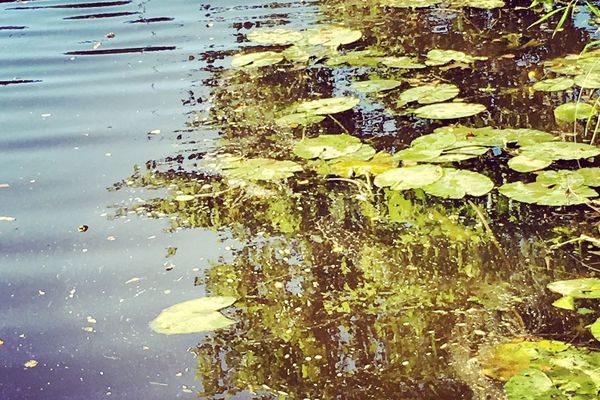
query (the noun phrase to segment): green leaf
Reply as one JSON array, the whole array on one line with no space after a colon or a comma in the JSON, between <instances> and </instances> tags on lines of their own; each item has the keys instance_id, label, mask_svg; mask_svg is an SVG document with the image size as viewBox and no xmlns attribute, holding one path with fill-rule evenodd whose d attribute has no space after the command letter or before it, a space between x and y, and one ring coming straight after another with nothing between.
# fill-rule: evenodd
<instances>
[{"instance_id":1,"label":"green leaf","mask_svg":"<svg viewBox=\"0 0 600 400\"><path fill-rule=\"evenodd\" d=\"M526 370L510 379L504 386L505 391L509 400L553 400L554 390L554 386L551 379L545 374L539 370L531 368Z\"/></svg>"},{"instance_id":2,"label":"green leaf","mask_svg":"<svg viewBox=\"0 0 600 400\"><path fill-rule=\"evenodd\" d=\"M487 60L487 57L481 56L472 56L465 53L461 51L449 50L436 49L434 50L430 50L427 54L428 60L424 63L430 66L436 66L443 65L449 63L453 61L468 64L473 63L479 60Z\"/></svg>"},{"instance_id":3,"label":"green leaf","mask_svg":"<svg viewBox=\"0 0 600 400\"><path fill-rule=\"evenodd\" d=\"M259 43L271 44L278 45L282 45L294 43L300 41L303 37L303 33L280 28L274 29L252 30L247 36L248 40Z\"/></svg>"},{"instance_id":4,"label":"green leaf","mask_svg":"<svg viewBox=\"0 0 600 400\"><path fill-rule=\"evenodd\" d=\"M574 78L574 83L578 86L585 89L596 89L600 88L600 72L589 72L591 73L586 73L578 75Z\"/></svg>"},{"instance_id":5,"label":"green leaf","mask_svg":"<svg viewBox=\"0 0 600 400\"><path fill-rule=\"evenodd\" d=\"M546 168L548 166L552 163L552 160L544 159L531 158L525 155L519 155L512 158L508 161L508 166L512 169L518 172L530 172Z\"/></svg>"},{"instance_id":6,"label":"green leaf","mask_svg":"<svg viewBox=\"0 0 600 400\"><path fill-rule=\"evenodd\" d=\"M396 88L401 85L402 82L397 80L383 79L370 79L365 81L356 81L352 83L352 87L357 91L363 93L370 93L390 90Z\"/></svg>"},{"instance_id":7,"label":"green leaf","mask_svg":"<svg viewBox=\"0 0 600 400\"><path fill-rule=\"evenodd\" d=\"M569 142L544 142L526 146L520 147L520 154L533 159L550 160L574 160L592 157L600 155L600 148L588 144Z\"/></svg>"},{"instance_id":8,"label":"green leaf","mask_svg":"<svg viewBox=\"0 0 600 400\"><path fill-rule=\"evenodd\" d=\"M578 174L583 177L585 185L590 186L600 186L600 167L590 167L588 168L581 168L577 170Z\"/></svg>"},{"instance_id":9,"label":"green leaf","mask_svg":"<svg viewBox=\"0 0 600 400\"><path fill-rule=\"evenodd\" d=\"M354 158L351 156L343 157L331 160L330 169L332 173L345 178L350 178L353 176L374 176L379 175L397 166L398 162L388 153L377 153L371 160L367 161Z\"/></svg>"},{"instance_id":10,"label":"green leaf","mask_svg":"<svg viewBox=\"0 0 600 400\"><path fill-rule=\"evenodd\" d=\"M326 118L322 115L318 115L303 113L294 113L277 118L275 121L277 125L294 127L300 125L308 125L321 122Z\"/></svg>"},{"instance_id":11,"label":"green leaf","mask_svg":"<svg viewBox=\"0 0 600 400\"><path fill-rule=\"evenodd\" d=\"M481 196L487 193L493 189L494 184L487 176L471 171L461 170L450 168L444 168L442 177L434 183L422 187L425 192L432 195L445 198L460 199L467 195L477 196Z\"/></svg>"},{"instance_id":12,"label":"green leaf","mask_svg":"<svg viewBox=\"0 0 600 400\"><path fill-rule=\"evenodd\" d=\"M446 149L452 147L456 143L457 139L456 135L449 131L437 131L431 134L424 135L415 139L411 142L411 147L415 148L432 149Z\"/></svg>"},{"instance_id":13,"label":"green leaf","mask_svg":"<svg viewBox=\"0 0 600 400\"><path fill-rule=\"evenodd\" d=\"M592 334L596 340L600 341L600 318L599 318L590 326L590 330Z\"/></svg>"},{"instance_id":14,"label":"green leaf","mask_svg":"<svg viewBox=\"0 0 600 400\"><path fill-rule=\"evenodd\" d=\"M390 7L405 8L423 8L430 7L437 4L441 3L442 0L383 0L383 4Z\"/></svg>"},{"instance_id":15,"label":"green leaf","mask_svg":"<svg viewBox=\"0 0 600 400\"><path fill-rule=\"evenodd\" d=\"M412 57L405 56L395 57L384 57L379 61L386 66L391 68L410 69L419 69L426 68L426 65L419 63L417 59Z\"/></svg>"},{"instance_id":16,"label":"green leaf","mask_svg":"<svg viewBox=\"0 0 600 400\"><path fill-rule=\"evenodd\" d=\"M433 104L421 107L414 110L414 114L420 118L435 119L454 119L472 116L480 113L486 111L486 107L484 105L471 103L439 103L437 104Z\"/></svg>"},{"instance_id":17,"label":"green leaf","mask_svg":"<svg viewBox=\"0 0 600 400\"><path fill-rule=\"evenodd\" d=\"M553 302L552 305L557 308L568 310L574 310L575 308L575 304L574 300L576 300L571 296L564 296L559 299Z\"/></svg>"},{"instance_id":18,"label":"green leaf","mask_svg":"<svg viewBox=\"0 0 600 400\"><path fill-rule=\"evenodd\" d=\"M363 66L376 67L381 61L385 53L375 50L369 50L357 51L349 52L345 54L337 54L333 55L327 60L325 64L329 66L335 66L343 64L348 64L354 66Z\"/></svg>"},{"instance_id":19,"label":"green leaf","mask_svg":"<svg viewBox=\"0 0 600 400\"><path fill-rule=\"evenodd\" d=\"M223 160L221 164L224 175L233 179L274 181L281 180L290 177L295 173L303 170L299 164L291 161L282 161L265 158L256 158L254 159L245 159Z\"/></svg>"},{"instance_id":20,"label":"green leaf","mask_svg":"<svg viewBox=\"0 0 600 400\"><path fill-rule=\"evenodd\" d=\"M389 187L393 190L403 190L421 188L429 184L434 182L442 177L443 172L441 167L428 164L390 169L375 177L374 184L379 187Z\"/></svg>"},{"instance_id":21,"label":"green leaf","mask_svg":"<svg viewBox=\"0 0 600 400\"><path fill-rule=\"evenodd\" d=\"M264 52L258 52L246 54L238 54L234 56L231 63L233 67L260 67L272 65L281 62L284 58L282 54L270 51L266 51Z\"/></svg>"},{"instance_id":22,"label":"green leaf","mask_svg":"<svg viewBox=\"0 0 600 400\"><path fill-rule=\"evenodd\" d=\"M569 102L571 103L566 103L559 106L554 110L554 115L557 120L567 122L573 122L579 119L587 119L591 116L598 114L596 110L591 104L586 103L574 102Z\"/></svg>"},{"instance_id":23,"label":"green leaf","mask_svg":"<svg viewBox=\"0 0 600 400\"><path fill-rule=\"evenodd\" d=\"M333 98L328 98L302 102L295 106L295 111L298 113L304 113L316 115L320 115L335 114L349 110L358 104L360 100L354 97L337 97Z\"/></svg>"},{"instance_id":24,"label":"green leaf","mask_svg":"<svg viewBox=\"0 0 600 400\"><path fill-rule=\"evenodd\" d=\"M547 285L547 288L551 291L558 293L564 296L570 296L576 299L600 299L600 279L596 278L581 278L579 279L566 280L553 282Z\"/></svg>"},{"instance_id":25,"label":"green leaf","mask_svg":"<svg viewBox=\"0 0 600 400\"><path fill-rule=\"evenodd\" d=\"M450 3L456 7L468 7L482 9L489 9L500 8L505 6L505 2L501 0L455 0Z\"/></svg>"},{"instance_id":26,"label":"green leaf","mask_svg":"<svg viewBox=\"0 0 600 400\"><path fill-rule=\"evenodd\" d=\"M309 29L303 32L303 36L309 45L319 45L333 48L337 48L338 46L352 43L361 39L362 35L361 31L348 28L341 26L325 26L316 28Z\"/></svg>"},{"instance_id":27,"label":"green leaf","mask_svg":"<svg viewBox=\"0 0 600 400\"><path fill-rule=\"evenodd\" d=\"M551 92L556 91L562 91L571 88L575 82L573 79L566 77L559 77L557 78L544 80L536 82L533 86L533 89L537 91Z\"/></svg>"},{"instance_id":28,"label":"green leaf","mask_svg":"<svg viewBox=\"0 0 600 400\"><path fill-rule=\"evenodd\" d=\"M410 161L421 162L432 160L441 155L442 149L414 147L411 147L400 151L394 154L394 158L398 160L406 161Z\"/></svg>"},{"instance_id":29,"label":"green leaf","mask_svg":"<svg viewBox=\"0 0 600 400\"><path fill-rule=\"evenodd\" d=\"M579 186L567 189L560 186L549 187L539 182L528 183L518 182L514 182L505 184L498 189L500 193L514 200L525 203L549 206L564 206L582 204L588 202L590 198L596 197L598 194L591 188L584 186Z\"/></svg>"},{"instance_id":30,"label":"green leaf","mask_svg":"<svg viewBox=\"0 0 600 400\"><path fill-rule=\"evenodd\" d=\"M427 85L411 88L401 93L397 105L400 107L411 102L417 101L420 104L430 104L445 101L456 97L459 93L459 89L456 85L448 84L430 84L432 85Z\"/></svg>"},{"instance_id":31,"label":"green leaf","mask_svg":"<svg viewBox=\"0 0 600 400\"><path fill-rule=\"evenodd\" d=\"M294 154L300 157L308 159L319 158L326 160L349 155L358 151L364 146L358 138L345 134L339 134L337 135L323 135L313 138L306 138L297 143L293 149ZM374 150L371 156L376 152Z\"/></svg>"},{"instance_id":32,"label":"green leaf","mask_svg":"<svg viewBox=\"0 0 600 400\"><path fill-rule=\"evenodd\" d=\"M211 331L227 327L235 322L223 315L218 311L231 305L237 300L233 297L219 296L213 297L206 297L188 301L177 304L163 310L150 324L151 329L158 333L169 335L176 334L185 334Z\"/></svg>"}]
</instances>

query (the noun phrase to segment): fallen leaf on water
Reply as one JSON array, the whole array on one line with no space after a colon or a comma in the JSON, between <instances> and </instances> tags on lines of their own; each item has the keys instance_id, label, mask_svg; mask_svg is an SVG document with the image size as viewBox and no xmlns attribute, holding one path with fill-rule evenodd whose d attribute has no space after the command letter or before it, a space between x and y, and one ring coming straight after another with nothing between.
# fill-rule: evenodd
<instances>
[{"instance_id":1,"label":"fallen leaf on water","mask_svg":"<svg viewBox=\"0 0 600 400\"><path fill-rule=\"evenodd\" d=\"M28 361L23 365L27 368L34 368L38 365L38 361L32 359Z\"/></svg>"},{"instance_id":2,"label":"fallen leaf on water","mask_svg":"<svg viewBox=\"0 0 600 400\"><path fill-rule=\"evenodd\" d=\"M1 338L0 341L0 347L2 347L5 343Z\"/></svg>"},{"instance_id":3,"label":"fallen leaf on water","mask_svg":"<svg viewBox=\"0 0 600 400\"><path fill-rule=\"evenodd\" d=\"M161 133L161 130L160 129L156 129L151 131L148 133L152 135L157 135Z\"/></svg>"},{"instance_id":4,"label":"fallen leaf on water","mask_svg":"<svg viewBox=\"0 0 600 400\"><path fill-rule=\"evenodd\" d=\"M0 216L0 221L9 221L7 222L15 221L16 219L16 218L8 216Z\"/></svg>"},{"instance_id":5,"label":"fallen leaf on water","mask_svg":"<svg viewBox=\"0 0 600 400\"><path fill-rule=\"evenodd\" d=\"M140 281L142 279L138 277L134 277L130 279L125 282L125 284L128 284Z\"/></svg>"}]
</instances>

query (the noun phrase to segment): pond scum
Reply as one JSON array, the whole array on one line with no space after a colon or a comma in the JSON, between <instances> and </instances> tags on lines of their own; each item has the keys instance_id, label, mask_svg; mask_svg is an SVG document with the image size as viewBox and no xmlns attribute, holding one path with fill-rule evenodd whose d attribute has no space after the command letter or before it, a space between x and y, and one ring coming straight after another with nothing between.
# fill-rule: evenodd
<instances>
[{"instance_id":1,"label":"pond scum","mask_svg":"<svg viewBox=\"0 0 600 400\"><path fill-rule=\"evenodd\" d=\"M196 283L204 285L207 296L167 308L151 322L151 328L166 335L212 331L197 347L200 398L311 399L597 399L600 391L600 313L598 191L600 185L597 111L600 82L600 51L579 52L592 38L561 17L559 28L549 18L528 29L540 16L541 5L506 4L499 0L335 0L318 2L322 23L302 29L272 28L248 30L244 48L238 52L203 54L208 69L214 72L210 105L196 115L189 127L216 130L221 138L211 151L181 153L167 162L153 161L116 186L159 190L157 196L126 207L145 217L169 219L169 229L212 229L243 244L230 263L214 263ZM571 2L568 10L585 14L584 6Z\"/></svg>"}]
</instances>

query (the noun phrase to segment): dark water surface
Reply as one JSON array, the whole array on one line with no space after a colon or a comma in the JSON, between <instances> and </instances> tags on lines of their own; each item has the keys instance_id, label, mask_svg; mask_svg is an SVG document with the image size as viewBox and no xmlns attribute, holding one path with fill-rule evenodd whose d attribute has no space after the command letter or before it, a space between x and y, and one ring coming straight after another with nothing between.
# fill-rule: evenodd
<instances>
[{"instance_id":1,"label":"dark water surface","mask_svg":"<svg viewBox=\"0 0 600 400\"><path fill-rule=\"evenodd\" d=\"M207 96L201 81L209 76L199 68L198 55L209 50L230 50L236 46L236 36L242 27L311 17L310 7L255 1L221 1L206 3L191 0L101 1L2 1L0 15L0 183L11 185L0 189L0 214L17 220L0 222L0 341L0 400L43 399L155 399L194 398L197 387L195 358L187 349L196 345L203 335L168 337L153 334L146 324L164 307L203 294L203 288L194 286L194 277L212 261L228 254L228 243L211 231L199 230L171 234L163 232L166 221L123 217L116 220L107 219L110 204L124 202L123 194L105 190L131 173L133 167L183 149L175 140L198 104L195 100ZM181 254L170 260L176 267L168 272L164 265L167 246L179 247ZM214 134L199 132L195 148L211 148ZM23 366L28 360L37 360L38 366L29 370ZM77 229L85 223L89 228L84 234ZM133 197L144 195L141 189Z\"/></svg>"}]
</instances>

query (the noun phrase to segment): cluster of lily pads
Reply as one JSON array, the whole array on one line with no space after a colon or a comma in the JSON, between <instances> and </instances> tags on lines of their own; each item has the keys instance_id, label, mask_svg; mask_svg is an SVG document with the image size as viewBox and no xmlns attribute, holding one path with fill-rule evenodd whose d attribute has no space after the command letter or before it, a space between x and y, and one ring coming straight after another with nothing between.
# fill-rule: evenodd
<instances>
[{"instance_id":1,"label":"cluster of lily pads","mask_svg":"<svg viewBox=\"0 0 600 400\"><path fill-rule=\"evenodd\" d=\"M385 6L404 8L426 8L442 4L443 5L449 8L461 8L466 7L482 9L489 9L500 8L504 6L505 2L501 0L451 0L447 1L443 0L380 0L380 3Z\"/></svg>"},{"instance_id":2,"label":"cluster of lily pads","mask_svg":"<svg viewBox=\"0 0 600 400\"><path fill-rule=\"evenodd\" d=\"M596 278L582 278L553 282L548 285L548 289L563 296L552 304L556 307L567 310L576 310L579 314L584 315L595 312L585 307L576 307L576 300L581 299L600 299L600 279ZM596 340L600 341L600 317L590 327L590 331Z\"/></svg>"},{"instance_id":3,"label":"cluster of lily pads","mask_svg":"<svg viewBox=\"0 0 600 400\"><path fill-rule=\"evenodd\" d=\"M572 346L564 342L549 340L526 341L520 340L495 346L489 354L481 356L485 375L498 380L506 382L504 387L508 400L552 400L556 399L573 400L588 400L597 399L600 391L600 353Z\"/></svg>"},{"instance_id":4,"label":"cluster of lily pads","mask_svg":"<svg viewBox=\"0 0 600 400\"><path fill-rule=\"evenodd\" d=\"M562 91L570 89L574 86L584 89L600 89L600 50L595 50L587 53L576 55L573 54L551 60L544 63L546 70L556 75L556 77L543 80L536 82L533 86L534 90L546 92L553 92ZM592 104L581 101L564 103L557 107L554 112L555 118L560 121L567 122L574 122L581 119L586 120L596 115L598 112L596 103Z\"/></svg>"}]
</instances>

